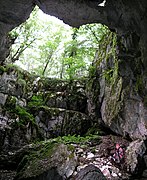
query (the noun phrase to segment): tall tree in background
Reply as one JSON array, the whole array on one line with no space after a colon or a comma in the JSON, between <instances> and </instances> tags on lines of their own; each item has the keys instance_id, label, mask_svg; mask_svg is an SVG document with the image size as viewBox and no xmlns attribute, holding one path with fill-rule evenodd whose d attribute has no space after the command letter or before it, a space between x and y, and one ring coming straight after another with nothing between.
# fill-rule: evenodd
<instances>
[{"instance_id":1,"label":"tall tree in background","mask_svg":"<svg viewBox=\"0 0 147 180\"><path fill-rule=\"evenodd\" d=\"M25 22L18 27L11 31L9 34L10 37L15 40L11 50L10 54L8 58L8 61L13 62L13 63L18 60L19 60L21 56L22 56L26 49L31 48L32 48L35 42L38 38L38 33L39 25L35 19L37 18L37 9L34 9L34 10L31 15L29 20ZM33 28L36 27L38 28Z\"/></svg>"}]
</instances>

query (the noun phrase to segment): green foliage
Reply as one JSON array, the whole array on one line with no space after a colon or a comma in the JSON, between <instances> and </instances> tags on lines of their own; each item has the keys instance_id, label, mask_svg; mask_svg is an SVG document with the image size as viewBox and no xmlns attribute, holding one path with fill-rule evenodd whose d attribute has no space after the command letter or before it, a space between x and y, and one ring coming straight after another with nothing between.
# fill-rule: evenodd
<instances>
[{"instance_id":1,"label":"green foliage","mask_svg":"<svg viewBox=\"0 0 147 180\"><path fill-rule=\"evenodd\" d=\"M36 20L37 16L36 17L38 9L36 7L30 17L30 19L25 22L18 27L13 30L9 33L9 35L13 40L14 38L14 44L12 46L11 52L8 58L7 59L8 63L12 62L12 63L18 60L22 60L20 59L23 58L23 54L26 49L33 48L34 45L35 47L35 41L39 38L38 34L37 29L33 28L35 27L39 26L39 25Z\"/></svg>"},{"instance_id":2,"label":"green foliage","mask_svg":"<svg viewBox=\"0 0 147 180\"><path fill-rule=\"evenodd\" d=\"M28 103L28 108L37 107L39 107L45 105L42 95L33 95L31 99Z\"/></svg>"},{"instance_id":3,"label":"green foliage","mask_svg":"<svg viewBox=\"0 0 147 180\"><path fill-rule=\"evenodd\" d=\"M84 137L83 137L79 135L71 135L59 137L54 139L54 141L55 141L67 144L74 143L80 144L83 143L81 144L86 143L87 143L93 140L94 140L94 139L99 141L100 140L98 135L94 135L90 134L88 135Z\"/></svg>"},{"instance_id":4,"label":"green foliage","mask_svg":"<svg viewBox=\"0 0 147 180\"><path fill-rule=\"evenodd\" d=\"M17 105L16 100L17 102L17 98L14 96L9 96L7 99L6 103L4 107L4 110L10 113L12 115L10 116L16 119L18 118L18 121L16 121L17 125L25 125L29 122L33 123L34 124L35 124L35 120L32 114L29 113L25 107L20 107L22 106Z\"/></svg>"},{"instance_id":5,"label":"green foliage","mask_svg":"<svg viewBox=\"0 0 147 180\"><path fill-rule=\"evenodd\" d=\"M93 60L95 55L99 48L99 45L103 39L104 36L108 33L108 29L106 27L99 24L90 24L82 26L79 28L72 28L62 23L57 23L52 20L48 21L39 16L41 12L36 8L33 12L28 20L20 26L13 30L10 34L15 40L9 59L13 62L17 60L20 60L16 62L23 67L28 71L36 74L42 76L54 77L64 79L68 79L70 80L80 78L78 77L88 76L88 68Z\"/></svg>"},{"instance_id":6,"label":"green foliage","mask_svg":"<svg viewBox=\"0 0 147 180\"><path fill-rule=\"evenodd\" d=\"M17 116L18 116L20 120L19 119L18 123L23 124L27 124L29 122L35 123L35 121L33 115L28 112L27 111L24 107L21 107L17 105L14 111Z\"/></svg>"},{"instance_id":7,"label":"green foliage","mask_svg":"<svg viewBox=\"0 0 147 180\"><path fill-rule=\"evenodd\" d=\"M6 68L5 67L0 65L0 75L2 75L6 70Z\"/></svg>"}]
</instances>

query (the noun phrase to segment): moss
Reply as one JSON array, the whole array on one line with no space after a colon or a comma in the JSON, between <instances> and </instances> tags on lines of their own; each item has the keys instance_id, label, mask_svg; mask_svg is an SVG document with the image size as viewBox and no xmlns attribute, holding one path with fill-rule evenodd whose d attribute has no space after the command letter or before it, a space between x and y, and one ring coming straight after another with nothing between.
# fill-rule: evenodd
<instances>
[{"instance_id":1,"label":"moss","mask_svg":"<svg viewBox=\"0 0 147 180\"><path fill-rule=\"evenodd\" d=\"M18 69L18 66L13 64L8 64L7 63L6 68L7 71L11 69L13 70Z\"/></svg>"},{"instance_id":2,"label":"moss","mask_svg":"<svg viewBox=\"0 0 147 180\"><path fill-rule=\"evenodd\" d=\"M9 96L7 99L7 100L4 107L3 108L4 110L8 112L11 116L12 117L16 119L16 118L20 118L18 119L20 120L16 121L16 125L19 126L23 126L27 124L29 122L30 122L35 125L35 120L32 114L28 112L26 108L18 106L19 105L16 105L17 98L14 96Z\"/></svg>"},{"instance_id":3,"label":"moss","mask_svg":"<svg viewBox=\"0 0 147 180\"><path fill-rule=\"evenodd\" d=\"M18 78L17 83L23 86L26 86L26 81L23 79L19 79Z\"/></svg>"},{"instance_id":4,"label":"moss","mask_svg":"<svg viewBox=\"0 0 147 180\"><path fill-rule=\"evenodd\" d=\"M60 90L58 88L62 87L64 82L67 82L62 80L57 79L53 78L55 79L43 78L45 79L42 78L41 80L44 88L46 89L53 90Z\"/></svg>"},{"instance_id":5,"label":"moss","mask_svg":"<svg viewBox=\"0 0 147 180\"><path fill-rule=\"evenodd\" d=\"M28 122L30 122L35 123L35 119L34 119L33 115L28 112L27 111L25 108L18 106L17 105L14 112L19 116L19 117L22 123L25 124Z\"/></svg>"},{"instance_id":6,"label":"moss","mask_svg":"<svg viewBox=\"0 0 147 180\"><path fill-rule=\"evenodd\" d=\"M68 144L68 150L70 151L74 151L75 150L75 146L71 145L73 144Z\"/></svg>"},{"instance_id":7,"label":"moss","mask_svg":"<svg viewBox=\"0 0 147 180\"><path fill-rule=\"evenodd\" d=\"M97 53L98 60L97 58L93 65L89 68L89 77L97 77L97 70L99 70L102 61L105 61L105 68L103 70L103 76L109 84L114 84L114 83L118 76L118 59L116 55L116 53L117 39L116 34L109 31L104 37L102 40L101 44L99 46L98 55ZM112 58L114 62L114 66L112 68L110 61L112 61Z\"/></svg>"},{"instance_id":8,"label":"moss","mask_svg":"<svg viewBox=\"0 0 147 180\"><path fill-rule=\"evenodd\" d=\"M118 76L118 62L119 60L116 54L116 50L117 42L116 34L112 33L113 34L109 34L111 35L110 38L111 42L110 40L109 43L111 46L110 51L109 49L109 53L108 51L105 58L106 60L106 64L107 68L104 70L103 75L106 80L107 83L113 85L114 85L117 80ZM111 65L109 65L109 63L112 64L108 61L112 61L113 58L113 66Z\"/></svg>"},{"instance_id":9,"label":"moss","mask_svg":"<svg viewBox=\"0 0 147 180\"><path fill-rule=\"evenodd\" d=\"M8 96L5 104L4 109L8 110L9 111L13 110L14 108L15 110L17 98L14 96Z\"/></svg>"},{"instance_id":10,"label":"moss","mask_svg":"<svg viewBox=\"0 0 147 180\"><path fill-rule=\"evenodd\" d=\"M42 110L46 112L48 115L49 116L53 116L54 115L58 116L59 114L62 110L63 109L56 108L51 108L47 106L41 106L36 109L41 110ZM63 111L64 111L65 110L63 110Z\"/></svg>"},{"instance_id":11,"label":"moss","mask_svg":"<svg viewBox=\"0 0 147 180\"><path fill-rule=\"evenodd\" d=\"M16 65L12 64L7 64L6 67L6 71L9 75L11 72L15 72L18 76L18 74L24 75L23 74L25 71Z\"/></svg>"},{"instance_id":12,"label":"moss","mask_svg":"<svg viewBox=\"0 0 147 180\"><path fill-rule=\"evenodd\" d=\"M94 125L90 128L89 129L86 134L88 136L92 134L93 135L102 135L103 133L100 129L99 125L97 124L99 123L94 123L96 124L92 124Z\"/></svg>"},{"instance_id":13,"label":"moss","mask_svg":"<svg viewBox=\"0 0 147 180\"><path fill-rule=\"evenodd\" d=\"M42 95L33 95L29 102L28 103L28 108L37 107L39 107L45 105L45 103L43 99Z\"/></svg>"},{"instance_id":14,"label":"moss","mask_svg":"<svg viewBox=\"0 0 147 180\"><path fill-rule=\"evenodd\" d=\"M59 145L59 144L53 141L52 143L51 141L49 142L42 143L37 146L36 145L36 150L29 150L31 151L27 153L29 154L25 156L24 157L20 163L18 167L17 172L16 179L23 179L23 178L36 176L40 174L46 170L50 165L50 162L49 164L52 155Z\"/></svg>"},{"instance_id":15,"label":"moss","mask_svg":"<svg viewBox=\"0 0 147 180\"><path fill-rule=\"evenodd\" d=\"M96 66L91 65L89 68L89 77L91 78L96 76L96 70L97 72Z\"/></svg>"},{"instance_id":16,"label":"moss","mask_svg":"<svg viewBox=\"0 0 147 180\"><path fill-rule=\"evenodd\" d=\"M27 84L25 80L20 78L16 80L18 81L16 82L17 84L16 85L22 88L23 94L27 93L26 92L26 88Z\"/></svg>"},{"instance_id":17,"label":"moss","mask_svg":"<svg viewBox=\"0 0 147 180\"><path fill-rule=\"evenodd\" d=\"M117 122L118 118L118 115L121 110L122 106L123 108L124 96L124 92L122 90L122 78L121 78L117 80L114 85L111 85L107 91L106 97L105 98L106 102L104 103L106 103L105 108L105 117L107 120L108 125L110 126L112 123L113 122Z\"/></svg>"},{"instance_id":18,"label":"moss","mask_svg":"<svg viewBox=\"0 0 147 180\"><path fill-rule=\"evenodd\" d=\"M0 65L0 75L2 75L5 71L6 73L6 67Z\"/></svg>"}]
</instances>

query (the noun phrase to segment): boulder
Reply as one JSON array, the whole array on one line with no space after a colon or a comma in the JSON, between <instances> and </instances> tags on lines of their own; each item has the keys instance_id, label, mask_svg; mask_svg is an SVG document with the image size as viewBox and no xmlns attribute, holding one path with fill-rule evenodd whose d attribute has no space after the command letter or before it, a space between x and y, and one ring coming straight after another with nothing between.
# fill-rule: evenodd
<instances>
[{"instance_id":1,"label":"boulder","mask_svg":"<svg viewBox=\"0 0 147 180\"><path fill-rule=\"evenodd\" d=\"M146 150L146 146L143 140L136 140L132 142L131 142L127 148L126 151L125 156L126 154L126 158L127 170L133 174L137 174L142 173L143 169L144 171L145 166L143 157L145 154Z\"/></svg>"},{"instance_id":2,"label":"boulder","mask_svg":"<svg viewBox=\"0 0 147 180\"><path fill-rule=\"evenodd\" d=\"M60 180L69 178L73 173L77 165L77 159L74 153L74 147L69 146L64 144L60 144L55 142L46 142L44 143L39 145L35 152L34 150L27 155L26 155L20 163L18 167L17 174L15 178L15 180L43 180L41 179L48 180L56 180L54 179Z\"/></svg>"},{"instance_id":3,"label":"boulder","mask_svg":"<svg viewBox=\"0 0 147 180\"><path fill-rule=\"evenodd\" d=\"M100 169L93 165L89 165L87 166L81 170L80 169L80 173L79 171L76 177L75 180L106 180L106 178L100 170Z\"/></svg>"}]
</instances>

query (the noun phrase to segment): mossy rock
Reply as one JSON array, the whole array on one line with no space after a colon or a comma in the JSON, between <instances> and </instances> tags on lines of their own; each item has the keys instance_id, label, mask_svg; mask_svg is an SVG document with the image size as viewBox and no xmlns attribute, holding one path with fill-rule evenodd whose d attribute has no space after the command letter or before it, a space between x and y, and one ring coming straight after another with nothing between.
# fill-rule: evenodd
<instances>
[{"instance_id":1,"label":"mossy rock","mask_svg":"<svg viewBox=\"0 0 147 180\"><path fill-rule=\"evenodd\" d=\"M17 170L17 174L15 178L15 180L32 180L43 179L44 176L47 176L48 172L50 172L50 178L51 180L55 179L59 179L56 177L60 177L63 178L64 175L68 175L69 170L74 171L75 168L77 164L77 159L75 155L74 154L74 149L69 150L68 146L64 144L58 143L55 141L50 141L48 142L44 142L39 144L39 145L34 152L34 150L29 152L28 155L24 156L24 157L20 163Z\"/></svg>"},{"instance_id":2,"label":"mossy rock","mask_svg":"<svg viewBox=\"0 0 147 180\"><path fill-rule=\"evenodd\" d=\"M124 95L122 91L122 78L121 78L115 82L115 84L110 87L107 87L105 91L106 96L105 96L102 107L102 114L104 122L108 125L111 126L112 123L113 125L115 121L116 121L123 106L124 99Z\"/></svg>"},{"instance_id":3,"label":"mossy rock","mask_svg":"<svg viewBox=\"0 0 147 180\"><path fill-rule=\"evenodd\" d=\"M4 108L3 106L3 111L6 111L9 115L12 119L12 117L16 119L18 119L15 123L15 125L19 127L22 126L22 127L26 125L29 121L32 125L36 126L35 120L33 114L32 114L24 107L22 107L18 105L17 105L16 101L17 103L17 98L14 96L8 96L7 100L6 101Z\"/></svg>"}]
</instances>

